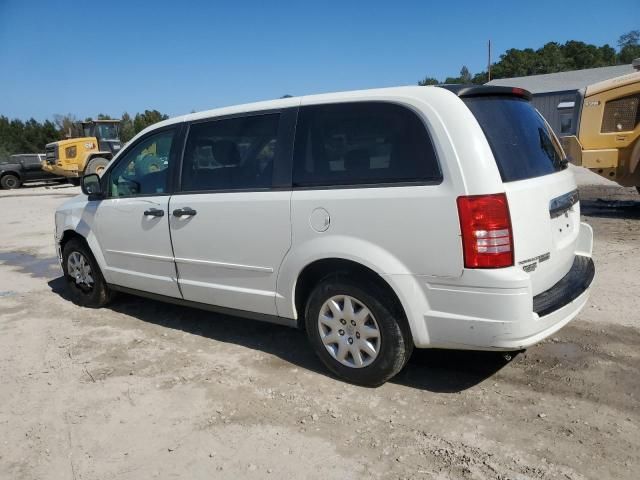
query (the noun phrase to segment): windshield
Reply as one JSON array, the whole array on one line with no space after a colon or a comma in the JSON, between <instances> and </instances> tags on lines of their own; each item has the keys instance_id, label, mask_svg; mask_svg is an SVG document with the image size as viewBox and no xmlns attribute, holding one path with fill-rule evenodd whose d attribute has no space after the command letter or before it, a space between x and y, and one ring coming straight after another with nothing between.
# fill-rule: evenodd
<instances>
[{"instance_id":1,"label":"windshield","mask_svg":"<svg viewBox=\"0 0 640 480\"><path fill-rule=\"evenodd\" d=\"M116 140L119 138L118 131L118 125L111 123L97 123L96 126L97 133L97 137L104 140Z\"/></svg>"},{"instance_id":2,"label":"windshield","mask_svg":"<svg viewBox=\"0 0 640 480\"><path fill-rule=\"evenodd\" d=\"M526 100L512 97L487 96L464 98L465 103L475 116L484 132L492 150L503 181L507 182L533 178L553 173L566 168L562 151L555 137L541 115Z\"/></svg>"}]
</instances>

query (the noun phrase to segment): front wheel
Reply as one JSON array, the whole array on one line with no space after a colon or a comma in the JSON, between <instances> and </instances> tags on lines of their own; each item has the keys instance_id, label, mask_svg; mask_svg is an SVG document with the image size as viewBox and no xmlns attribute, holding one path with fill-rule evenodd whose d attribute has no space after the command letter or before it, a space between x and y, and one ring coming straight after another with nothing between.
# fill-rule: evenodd
<instances>
[{"instance_id":1,"label":"front wheel","mask_svg":"<svg viewBox=\"0 0 640 480\"><path fill-rule=\"evenodd\" d=\"M112 298L112 294L105 281L98 265L89 248L80 239L74 238L66 243L63 250L63 270L71 298L77 305L93 308L98 308L107 305Z\"/></svg>"},{"instance_id":2,"label":"front wheel","mask_svg":"<svg viewBox=\"0 0 640 480\"><path fill-rule=\"evenodd\" d=\"M0 186L4 189L16 189L20 187L21 183L20 179L16 175L10 174L5 174L0 180Z\"/></svg>"},{"instance_id":3,"label":"front wheel","mask_svg":"<svg viewBox=\"0 0 640 480\"><path fill-rule=\"evenodd\" d=\"M357 283L345 276L331 276L321 281L312 292L307 303L305 321L307 334L316 353L329 370L339 377L352 383L367 386L379 386L397 374L407 362L413 349L413 343L403 314L391 297L374 282L364 280Z\"/></svg>"}]
</instances>

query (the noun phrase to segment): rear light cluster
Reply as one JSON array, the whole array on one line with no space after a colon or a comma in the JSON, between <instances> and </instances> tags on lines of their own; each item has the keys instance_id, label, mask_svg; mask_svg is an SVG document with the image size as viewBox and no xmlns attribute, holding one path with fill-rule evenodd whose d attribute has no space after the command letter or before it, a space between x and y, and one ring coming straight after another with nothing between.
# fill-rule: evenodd
<instances>
[{"instance_id":1,"label":"rear light cluster","mask_svg":"<svg viewBox=\"0 0 640 480\"><path fill-rule=\"evenodd\" d=\"M499 268L512 266L514 262L512 229L507 199L504 193L496 194L458 197L457 202L462 238L465 268Z\"/></svg>"}]
</instances>

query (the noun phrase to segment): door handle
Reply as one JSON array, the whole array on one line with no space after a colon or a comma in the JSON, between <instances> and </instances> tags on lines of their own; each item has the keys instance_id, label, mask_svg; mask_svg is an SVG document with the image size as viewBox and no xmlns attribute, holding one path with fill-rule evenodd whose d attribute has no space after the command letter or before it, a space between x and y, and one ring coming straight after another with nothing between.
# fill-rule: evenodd
<instances>
[{"instance_id":1,"label":"door handle","mask_svg":"<svg viewBox=\"0 0 640 480\"><path fill-rule=\"evenodd\" d=\"M172 214L176 217L189 216L195 216L198 212L190 207L183 207L185 208L175 209Z\"/></svg>"},{"instance_id":2,"label":"door handle","mask_svg":"<svg viewBox=\"0 0 640 480\"><path fill-rule=\"evenodd\" d=\"M144 215L147 216L159 217L163 217L165 213L164 210L154 208L150 208L150 209L144 211Z\"/></svg>"}]
</instances>

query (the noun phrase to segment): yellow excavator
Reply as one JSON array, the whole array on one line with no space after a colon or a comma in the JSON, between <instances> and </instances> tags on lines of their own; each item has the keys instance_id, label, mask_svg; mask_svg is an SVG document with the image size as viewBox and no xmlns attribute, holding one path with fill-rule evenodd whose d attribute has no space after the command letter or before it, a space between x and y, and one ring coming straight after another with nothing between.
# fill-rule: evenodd
<instances>
[{"instance_id":1,"label":"yellow excavator","mask_svg":"<svg viewBox=\"0 0 640 480\"><path fill-rule=\"evenodd\" d=\"M640 71L590 85L580 92L581 101L577 127L575 135L563 137L561 141L565 151L575 165L584 167L623 186L635 186L640 194Z\"/></svg>"},{"instance_id":2,"label":"yellow excavator","mask_svg":"<svg viewBox=\"0 0 640 480\"><path fill-rule=\"evenodd\" d=\"M58 176L67 177L73 184L79 184L81 178L84 174L95 173L101 175L110 161L122 147L119 137L120 120L91 120L78 123L78 129L82 132L82 136L63 140L47 144L45 148L45 158L42 163L42 169Z\"/></svg>"}]
</instances>

